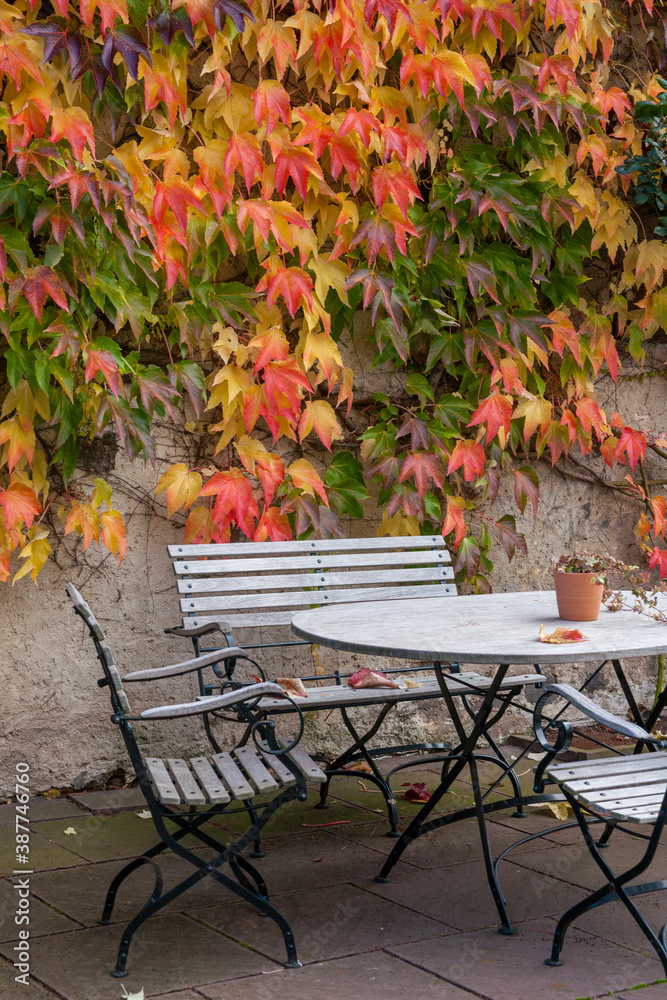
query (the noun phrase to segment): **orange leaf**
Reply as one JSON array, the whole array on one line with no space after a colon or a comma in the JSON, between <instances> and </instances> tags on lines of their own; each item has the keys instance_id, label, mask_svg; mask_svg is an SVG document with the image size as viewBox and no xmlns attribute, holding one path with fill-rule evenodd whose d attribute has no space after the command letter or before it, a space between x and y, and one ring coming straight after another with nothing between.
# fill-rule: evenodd
<instances>
[{"instance_id":1,"label":"orange leaf","mask_svg":"<svg viewBox=\"0 0 667 1000\"><path fill-rule=\"evenodd\" d=\"M62 108L54 107L51 114L52 122L50 141L55 143L64 138L69 140L75 160L82 161L84 148L87 142L94 158L95 156L95 143L93 127L87 114L83 108L77 107Z\"/></svg>"},{"instance_id":2,"label":"orange leaf","mask_svg":"<svg viewBox=\"0 0 667 1000\"><path fill-rule=\"evenodd\" d=\"M558 644L571 643L585 641L589 638L581 633L579 629L557 627L550 635L546 632L543 625L540 625L539 642Z\"/></svg>"},{"instance_id":3,"label":"orange leaf","mask_svg":"<svg viewBox=\"0 0 667 1000\"><path fill-rule=\"evenodd\" d=\"M444 485L443 478L443 472L441 463L434 453L423 450L419 451L409 451L402 466L398 481L403 482L409 478L414 477L419 500L422 501L432 482L442 490Z\"/></svg>"},{"instance_id":4,"label":"orange leaf","mask_svg":"<svg viewBox=\"0 0 667 1000\"><path fill-rule=\"evenodd\" d=\"M99 7L102 24L102 35L106 33L107 28L112 27L117 16L121 18L124 24L128 22L128 10L126 0L80 0L80 5L81 17L87 27L91 26L92 21L96 8Z\"/></svg>"},{"instance_id":5,"label":"orange leaf","mask_svg":"<svg viewBox=\"0 0 667 1000\"><path fill-rule=\"evenodd\" d=\"M342 436L342 431L334 411L330 404L324 400L307 401L298 426L300 441L304 440L313 429L327 449L331 451L332 440L340 440Z\"/></svg>"},{"instance_id":6,"label":"orange leaf","mask_svg":"<svg viewBox=\"0 0 667 1000\"><path fill-rule=\"evenodd\" d=\"M304 269L296 267L279 267L273 275L269 273L265 274L257 285L258 292L266 289L266 298L269 306L274 306L278 298L282 296L292 317L294 317L302 299L306 300L311 309L313 304L312 294L313 286L313 279Z\"/></svg>"},{"instance_id":7,"label":"orange leaf","mask_svg":"<svg viewBox=\"0 0 667 1000\"><path fill-rule=\"evenodd\" d=\"M261 517L252 541L265 541L269 539L273 541L278 541L291 540L293 536L287 516L281 513L278 507L270 507L264 511Z\"/></svg>"},{"instance_id":8,"label":"orange leaf","mask_svg":"<svg viewBox=\"0 0 667 1000\"><path fill-rule=\"evenodd\" d=\"M275 325L253 337L247 345L249 349L258 349L258 354L255 362L254 373L263 368L272 361L284 361L289 353L289 344L282 330Z\"/></svg>"},{"instance_id":9,"label":"orange leaf","mask_svg":"<svg viewBox=\"0 0 667 1000\"><path fill-rule=\"evenodd\" d=\"M231 178L240 163L248 194L256 180L261 180L264 166L264 161L261 148L255 136L250 133L235 133L231 136L224 163L226 175Z\"/></svg>"},{"instance_id":10,"label":"orange leaf","mask_svg":"<svg viewBox=\"0 0 667 1000\"><path fill-rule=\"evenodd\" d=\"M650 502L654 518L654 523L653 532L655 538L664 538L666 525L667 500L664 496L659 495L652 498ZM2 501L0 494L0 503Z\"/></svg>"},{"instance_id":11,"label":"orange leaf","mask_svg":"<svg viewBox=\"0 0 667 1000\"><path fill-rule=\"evenodd\" d=\"M324 180L324 175L312 151L298 146L287 146L277 153L275 159L276 166L275 175L276 188L281 195L284 191L288 177L292 177L297 191L305 202L308 192L308 180L311 175L319 180Z\"/></svg>"},{"instance_id":12,"label":"orange leaf","mask_svg":"<svg viewBox=\"0 0 667 1000\"><path fill-rule=\"evenodd\" d=\"M67 518L65 528L65 535L75 531L83 538L83 548L84 552L92 540L99 541L100 529L100 518L98 512L88 503L75 503Z\"/></svg>"},{"instance_id":13,"label":"orange leaf","mask_svg":"<svg viewBox=\"0 0 667 1000\"><path fill-rule=\"evenodd\" d=\"M327 507L329 505L324 485L321 480L317 472L310 462L304 459L298 459L289 466L286 471L288 476L292 479L293 485L314 498L316 493Z\"/></svg>"},{"instance_id":14,"label":"orange leaf","mask_svg":"<svg viewBox=\"0 0 667 1000\"><path fill-rule=\"evenodd\" d=\"M26 528L30 527L34 519L41 511L41 505L33 490L21 483L16 482L9 485L7 489L0 491L0 505L3 509L7 527L9 531L22 522Z\"/></svg>"},{"instance_id":15,"label":"orange leaf","mask_svg":"<svg viewBox=\"0 0 667 1000\"><path fill-rule=\"evenodd\" d=\"M112 510L108 510L101 513L100 518L102 541L106 548L122 563L126 550L125 524L122 516L118 511Z\"/></svg>"},{"instance_id":16,"label":"orange leaf","mask_svg":"<svg viewBox=\"0 0 667 1000\"><path fill-rule=\"evenodd\" d=\"M639 459L643 459L646 452L647 444L645 436L639 431L635 431L630 427L627 426L623 428L618 445L617 455L623 454L624 450L627 455L631 468L634 470L636 464Z\"/></svg>"},{"instance_id":17,"label":"orange leaf","mask_svg":"<svg viewBox=\"0 0 667 1000\"><path fill-rule=\"evenodd\" d=\"M373 191L377 206L381 209L390 194L405 217L407 217L408 206L413 204L416 198L421 198L415 179L411 172L406 170L398 163L392 163L376 168L373 172Z\"/></svg>"}]
</instances>

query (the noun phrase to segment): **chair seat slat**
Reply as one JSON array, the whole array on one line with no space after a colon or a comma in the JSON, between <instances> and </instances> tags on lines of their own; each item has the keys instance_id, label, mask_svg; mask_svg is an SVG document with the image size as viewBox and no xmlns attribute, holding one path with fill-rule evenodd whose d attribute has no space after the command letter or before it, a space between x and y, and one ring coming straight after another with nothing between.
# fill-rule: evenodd
<instances>
[{"instance_id":1,"label":"chair seat slat","mask_svg":"<svg viewBox=\"0 0 667 1000\"><path fill-rule=\"evenodd\" d=\"M185 760L180 758L168 758L167 763L176 785L184 802L188 805L206 805L206 798L197 783Z\"/></svg>"},{"instance_id":2,"label":"chair seat slat","mask_svg":"<svg viewBox=\"0 0 667 1000\"><path fill-rule=\"evenodd\" d=\"M259 752L269 768L273 771L281 785L287 787L296 784L296 778L289 768L284 764L280 758L265 751L260 746Z\"/></svg>"},{"instance_id":3,"label":"chair seat slat","mask_svg":"<svg viewBox=\"0 0 667 1000\"><path fill-rule=\"evenodd\" d=\"M174 784L163 761L157 758L145 758L145 763L148 774L159 802L163 804L174 805L178 805L181 801L181 797Z\"/></svg>"},{"instance_id":4,"label":"chair seat slat","mask_svg":"<svg viewBox=\"0 0 667 1000\"><path fill-rule=\"evenodd\" d=\"M586 794L618 788L647 786L666 779L667 769L663 764L653 769L644 769L640 772L633 773L629 772L622 775L614 774L602 774L596 778L562 782L562 787L574 795L581 794Z\"/></svg>"},{"instance_id":5,"label":"chair seat slat","mask_svg":"<svg viewBox=\"0 0 667 1000\"><path fill-rule=\"evenodd\" d=\"M561 783L570 778L576 780L597 776L603 767L605 773L614 774L622 774L626 772L638 773L645 769L653 769L662 762L667 762L667 752L661 751L654 753L647 753L639 755L616 756L595 761L583 761L564 764L560 763L546 769L555 782Z\"/></svg>"},{"instance_id":6,"label":"chair seat slat","mask_svg":"<svg viewBox=\"0 0 667 1000\"><path fill-rule=\"evenodd\" d=\"M381 584L453 580L454 576L453 567L446 565L431 567L421 567L414 569L401 568L388 570L378 569L367 571L358 571L331 573L324 571L286 575L250 575L178 580L177 589L180 594L226 592L293 590L308 588L350 587L369 584Z\"/></svg>"},{"instance_id":7,"label":"chair seat slat","mask_svg":"<svg viewBox=\"0 0 667 1000\"><path fill-rule=\"evenodd\" d=\"M320 784L327 782L327 776L321 769L303 749L298 745L286 754L303 773L307 781ZM283 747L288 746L290 741L284 738L279 740Z\"/></svg>"},{"instance_id":8,"label":"chair seat slat","mask_svg":"<svg viewBox=\"0 0 667 1000\"><path fill-rule=\"evenodd\" d=\"M227 804L230 800L230 795L218 777L209 761L206 757L195 757L190 760L191 766L195 772L200 783L210 802L214 804Z\"/></svg>"},{"instance_id":9,"label":"chair seat slat","mask_svg":"<svg viewBox=\"0 0 667 1000\"><path fill-rule=\"evenodd\" d=\"M227 609L305 607L320 605L399 599L441 597L448 592L447 585L428 584L411 586L349 589L337 591L304 591L298 592L207 597L180 599L181 611L194 613L212 611L226 611Z\"/></svg>"},{"instance_id":10,"label":"chair seat slat","mask_svg":"<svg viewBox=\"0 0 667 1000\"><path fill-rule=\"evenodd\" d=\"M238 747L233 751L233 755L236 759L258 792L265 792L277 790L279 786L276 781L263 764L251 747L246 746L244 747Z\"/></svg>"},{"instance_id":11,"label":"chair seat slat","mask_svg":"<svg viewBox=\"0 0 667 1000\"><path fill-rule=\"evenodd\" d=\"M343 552L410 549L431 548L445 545L443 535L437 536L420 536L372 537L280 542L281 550L287 554L299 554L309 552ZM252 554L272 556L276 550L276 542L256 543L215 543L209 544L171 545L167 546L170 557L175 559L201 557L219 556L223 551L228 556L249 555L249 545L252 545Z\"/></svg>"},{"instance_id":12,"label":"chair seat slat","mask_svg":"<svg viewBox=\"0 0 667 1000\"><path fill-rule=\"evenodd\" d=\"M212 754L212 759L223 780L231 793L232 798L239 799L252 798L255 793L245 776L228 753Z\"/></svg>"}]
</instances>

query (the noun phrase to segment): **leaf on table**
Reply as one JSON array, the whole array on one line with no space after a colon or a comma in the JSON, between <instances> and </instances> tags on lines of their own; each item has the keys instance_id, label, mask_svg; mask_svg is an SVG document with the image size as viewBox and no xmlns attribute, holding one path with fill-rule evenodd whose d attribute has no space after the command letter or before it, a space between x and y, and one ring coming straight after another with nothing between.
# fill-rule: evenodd
<instances>
[{"instance_id":1,"label":"leaf on table","mask_svg":"<svg viewBox=\"0 0 667 1000\"><path fill-rule=\"evenodd\" d=\"M406 688L409 689L421 688L423 686L420 682L408 679L406 682Z\"/></svg>"},{"instance_id":2,"label":"leaf on table","mask_svg":"<svg viewBox=\"0 0 667 1000\"><path fill-rule=\"evenodd\" d=\"M429 801L431 796L424 782L417 782L409 784L403 795L403 799L415 803L424 803Z\"/></svg>"},{"instance_id":3,"label":"leaf on table","mask_svg":"<svg viewBox=\"0 0 667 1000\"><path fill-rule=\"evenodd\" d=\"M350 676L347 684L354 689L382 687L400 689L400 685L390 679L384 674L377 671L373 671L368 668L364 668Z\"/></svg>"},{"instance_id":4,"label":"leaf on table","mask_svg":"<svg viewBox=\"0 0 667 1000\"><path fill-rule=\"evenodd\" d=\"M295 677L293 678L276 678L276 682L288 696L299 698L308 698L308 691L300 678Z\"/></svg>"},{"instance_id":5,"label":"leaf on table","mask_svg":"<svg viewBox=\"0 0 667 1000\"><path fill-rule=\"evenodd\" d=\"M588 638L581 633L579 629L566 628L559 626L550 634L545 631L544 625L540 625L539 642L560 644L586 641Z\"/></svg>"}]
</instances>

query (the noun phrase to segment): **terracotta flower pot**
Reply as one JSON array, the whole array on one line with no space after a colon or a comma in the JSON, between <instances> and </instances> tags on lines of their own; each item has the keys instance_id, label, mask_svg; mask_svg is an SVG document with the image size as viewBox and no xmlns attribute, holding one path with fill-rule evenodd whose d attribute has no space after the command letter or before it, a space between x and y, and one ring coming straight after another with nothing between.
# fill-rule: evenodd
<instances>
[{"instance_id":1,"label":"terracotta flower pot","mask_svg":"<svg viewBox=\"0 0 667 1000\"><path fill-rule=\"evenodd\" d=\"M554 571L554 578L559 616L562 620L571 621L593 621L598 619L600 610L604 586L594 582L594 573L567 573Z\"/></svg>"}]
</instances>

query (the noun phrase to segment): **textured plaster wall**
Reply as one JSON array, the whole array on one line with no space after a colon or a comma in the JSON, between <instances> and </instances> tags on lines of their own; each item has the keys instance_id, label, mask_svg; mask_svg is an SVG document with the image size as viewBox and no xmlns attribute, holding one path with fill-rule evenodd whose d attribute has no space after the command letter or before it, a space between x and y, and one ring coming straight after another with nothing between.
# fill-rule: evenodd
<instances>
[{"instance_id":1,"label":"textured plaster wall","mask_svg":"<svg viewBox=\"0 0 667 1000\"><path fill-rule=\"evenodd\" d=\"M141 463L130 465L111 440L91 445L81 461L98 473L106 471L128 524L128 554L122 566L93 546L82 554L81 543L68 538L39 577L39 588L24 580L15 587L0 587L0 677L3 724L0 728L0 796L10 794L15 762L24 760L31 765L33 791L65 786L79 788L128 765L116 728L110 724L109 696L95 684L99 675L93 649L67 599L63 585L70 579L80 587L106 630L121 672L188 658L188 644L163 635L163 628L177 623L176 596L165 544L181 540L180 525L166 521L163 505L151 495L158 474L166 465L185 457L184 442L165 428L159 447L158 473ZM553 472L547 463L539 463L541 498L537 523L530 514L516 519L528 540L529 558L518 555L510 565L499 549L492 581L496 590L549 589L550 581L546 569L553 554L582 547L637 558L632 530L636 517L635 507L618 493ZM655 432L667 428L667 395L663 378L637 379L628 368L617 385L603 384L608 410L618 409L631 421ZM440 708L405 705L392 714L384 731L383 742L439 741L451 734L451 725ZM373 370L368 335L344 346L357 375L359 395L400 388L401 378L386 367ZM182 721L143 727L156 756L204 745L200 722ZM130 692L134 709L195 696L195 681L190 677L154 685L136 685ZM308 719L305 745L334 754L347 737L335 715ZM261 656L269 676L315 672L309 646ZM636 661L629 671L640 701L651 703L655 663ZM318 654L327 670L363 663L362 659L322 648ZM622 706L612 678L604 676L596 683L595 695L605 706ZM493 513L517 512L508 490L501 491ZM504 731L527 728L529 717L518 713L504 720ZM557 668L557 680L577 680L583 672L575 665ZM358 534L374 534L377 522L371 518L348 528ZM587 476L586 467L604 473L602 461L591 457L575 474ZM648 368L663 370L666 353L657 347ZM658 459L648 470L649 478L659 479L665 474ZM621 483L625 470L618 469L608 477ZM358 721L362 722L366 711L358 710ZM362 419L353 409L352 422Z\"/></svg>"}]
</instances>

